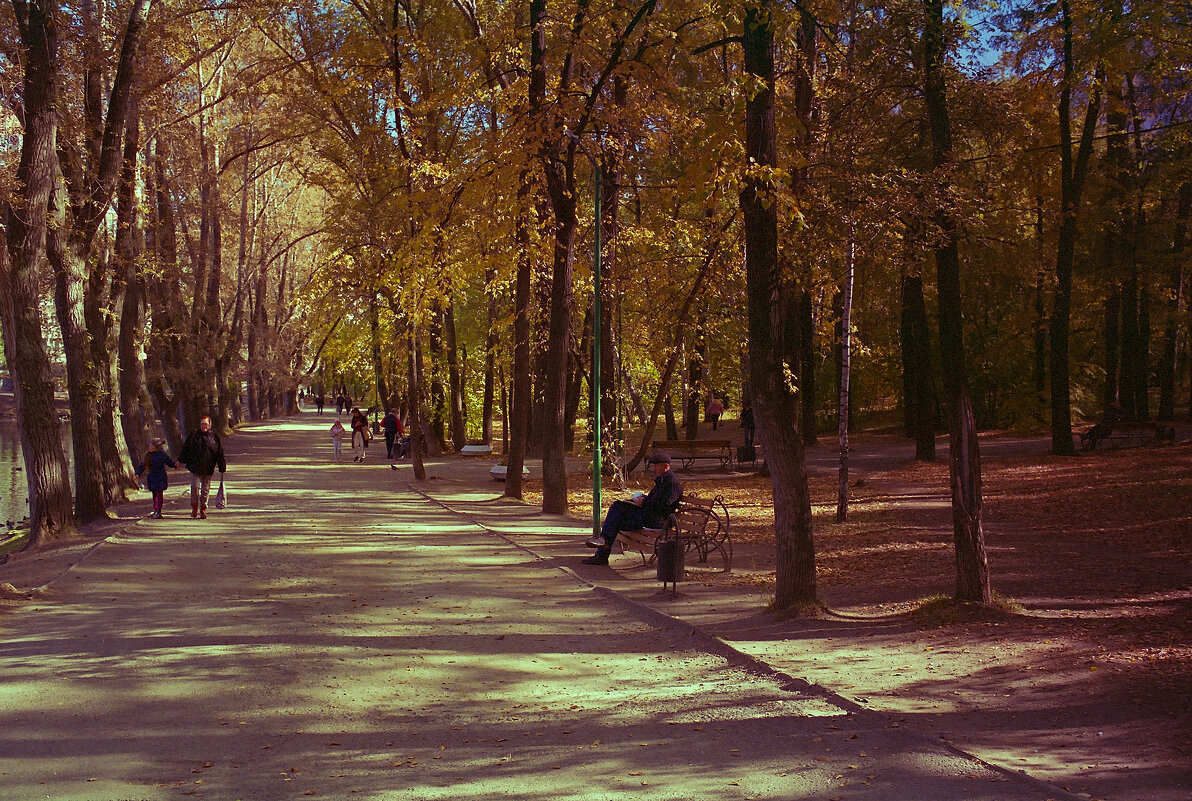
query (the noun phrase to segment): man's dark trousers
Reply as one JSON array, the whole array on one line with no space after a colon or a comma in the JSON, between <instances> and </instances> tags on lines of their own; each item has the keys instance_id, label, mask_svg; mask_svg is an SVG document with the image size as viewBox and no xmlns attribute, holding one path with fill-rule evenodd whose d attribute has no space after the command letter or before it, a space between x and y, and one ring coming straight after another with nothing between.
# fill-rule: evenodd
<instances>
[{"instance_id":1,"label":"man's dark trousers","mask_svg":"<svg viewBox=\"0 0 1192 801\"><path fill-rule=\"evenodd\" d=\"M629 501L618 500L611 505L602 526L601 535L606 544L596 552L598 556L606 556L611 550L611 546L620 530L635 530L646 527L653 527L656 523L643 507Z\"/></svg>"}]
</instances>

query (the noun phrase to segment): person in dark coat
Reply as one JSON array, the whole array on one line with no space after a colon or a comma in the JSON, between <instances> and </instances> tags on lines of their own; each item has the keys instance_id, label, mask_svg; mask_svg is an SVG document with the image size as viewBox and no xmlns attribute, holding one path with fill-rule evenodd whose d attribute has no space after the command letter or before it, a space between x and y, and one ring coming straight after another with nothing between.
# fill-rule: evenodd
<instances>
[{"instance_id":1,"label":"person in dark coat","mask_svg":"<svg viewBox=\"0 0 1192 801\"><path fill-rule=\"evenodd\" d=\"M164 501L164 492L169 485L166 467L179 469L179 465L163 450L165 439L161 438L153 438L150 447L141 464L137 466L137 475L139 479L144 474L146 488L152 493L153 503L153 511L149 516L161 520Z\"/></svg>"},{"instance_id":2,"label":"person in dark coat","mask_svg":"<svg viewBox=\"0 0 1192 801\"><path fill-rule=\"evenodd\" d=\"M682 486L671 469L669 452L654 452L651 458L651 467L655 475L654 486L647 496L636 496L632 501L618 500L611 505L603 524L600 535L605 543L598 547L594 555L583 560L584 564L607 565L611 547L619 531L646 528L663 528L666 520L677 508L682 495Z\"/></svg>"},{"instance_id":3,"label":"person in dark coat","mask_svg":"<svg viewBox=\"0 0 1192 801\"><path fill-rule=\"evenodd\" d=\"M352 434L352 446L354 457L353 462L364 462L367 454L367 449L371 436L366 415L357 408L353 408L350 426Z\"/></svg>"},{"instance_id":4,"label":"person in dark coat","mask_svg":"<svg viewBox=\"0 0 1192 801\"><path fill-rule=\"evenodd\" d=\"M396 459L395 452L395 443L397 439L402 433L402 425L396 408L391 408L386 416L382 419L382 426L386 442L387 450L387 458L391 460Z\"/></svg>"},{"instance_id":5,"label":"person in dark coat","mask_svg":"<svg viewBox=\"0 0 1192 801\"><path fill-rule=\"evenodd\" d=\"M221 440L211 427L211 419L208 414L200 418L199 427L188 436L180 453L178 461L186 465L191 474L191 484L192 518L206 518L206 511L212 477L217 467L222 477L226 470L226 462Z\"/></svg>"},{"instance_id":6,"label":"person in dark coat","mask_svg":"<svg viewBox=\"0 0 1192 801\"><path fill-rule=\"evenodd\" d=\"M752 447L754 443L755 429L755 421L753 409L749 401L745 401L741 413L740 421L741 427L744 433L744 445L748 447Z\"/></svg>"}]
</instances>

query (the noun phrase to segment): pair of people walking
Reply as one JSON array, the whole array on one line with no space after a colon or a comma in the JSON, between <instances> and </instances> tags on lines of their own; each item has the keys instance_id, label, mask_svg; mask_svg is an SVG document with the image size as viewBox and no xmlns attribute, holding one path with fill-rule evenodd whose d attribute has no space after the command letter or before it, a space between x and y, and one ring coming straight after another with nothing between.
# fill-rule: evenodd
<instances>
[{"instance_id":1,"label":"pair of people walking","mask_svg":"<svg viewBox=\"0 0 1192 801\"><path fill-rule=\"evenodd\" d=\"M164 449L165 439L158 437L151 440L150 449L135 470L139 479L143 475L146 487L153 494L153 511L150 516L159 520L163 517L164 493L170 484L166 468L180 469L180 464L185 465L191 474L191 517L205 519L212 477L218 467L221 477L221 493L223 482L223 475L226 471L226 459L220 438L212 429L210 416L206 415L200 418L199 427L188 435L176 462Z\"/></svg>"},{"instance_id":2,"label":"pair of people walking","mask_svg":"<svg viewBox=\"0 0 1192 801\"><path fill-rule=\"evenodd\" d=\"M354 462L364 462L368 445L371 437L366 416L357 408L353 408L350 424L350 433ZM342 447L343 439L349 435L349 429L345 428L341 420L337 417L330 429L330 436L332 440L334 451L334 461L338 463L342 462Z\"/></svg>"}]
</instances>

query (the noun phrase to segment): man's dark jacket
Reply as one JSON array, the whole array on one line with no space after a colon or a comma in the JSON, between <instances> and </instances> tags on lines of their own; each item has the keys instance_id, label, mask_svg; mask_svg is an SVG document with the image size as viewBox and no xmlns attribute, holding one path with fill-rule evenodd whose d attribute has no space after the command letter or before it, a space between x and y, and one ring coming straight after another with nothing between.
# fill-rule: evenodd
<instances>
[{"instance_id":1,"label":"man's dark jacket","mask_svg":"<svg viewBox=\"0 0 1192 801\"><path fill-rule=\"evenodd\" d=\"M682 493L682 486L674 474L673 470L669 469L660 476L656 476L654 486L643 502L641 507L651 517L651 528L659 528L663 527L667 518L677 509Z\"/></svg>"},{"instance_id":2,"label":"man's dark jacket","mask_svg":"<svg viewBox=\"0 0 1192 801\"><path fill-rule=\"evenodd\" d=\"M214 431L204 432L200 429L195 429L187 438L180 453L178 461L186 465L190 472L200 476L211 476L217 467L221 473L225 472L226 466L224 451L219 437Z\"/></svg>"}]
</instances>

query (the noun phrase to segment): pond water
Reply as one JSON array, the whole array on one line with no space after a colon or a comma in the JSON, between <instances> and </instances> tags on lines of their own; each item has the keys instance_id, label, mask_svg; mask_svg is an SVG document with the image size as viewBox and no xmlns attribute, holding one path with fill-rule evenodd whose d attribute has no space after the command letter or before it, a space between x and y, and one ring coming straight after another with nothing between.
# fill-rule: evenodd
<instances>
[{"instance_id":1,"label":"pond water","mask_svg":"<svg viewBox=\"0 0 1192 801\"><path fill-rule=\"evenodd\" d=\"M0 420L0 535L8 528L28 515L28 486L17 423L13 420ZM64 422L61 427L62 444L70 467L68 474L73 478L73 463L69 423Z\"/></svg>"}]
</instances>

